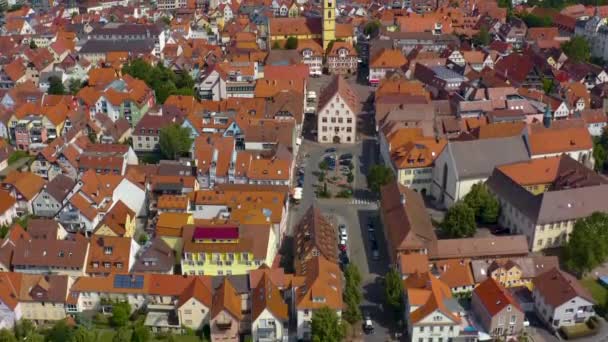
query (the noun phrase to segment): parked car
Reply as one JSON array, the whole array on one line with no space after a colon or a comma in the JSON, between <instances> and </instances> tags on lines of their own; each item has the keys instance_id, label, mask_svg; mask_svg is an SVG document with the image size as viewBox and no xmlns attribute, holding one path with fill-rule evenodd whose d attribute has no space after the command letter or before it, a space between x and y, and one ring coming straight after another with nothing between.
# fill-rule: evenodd
<instances>
[{"instance_id":1,"label":"parked car","mask_svg":"<svg viewBox=\"0 0 608 342\"><path fill-rule=\"evenodd\" d=\"M347 234L346 225L344 224L340 224L338 227L339 233L342 234L346 235Z\"/></svg>"},{"instance_id":2,"label":"parked car","mask_svg":"<svg viewBox=\"0 0 608 342\"><path fill-rule=\"evenodd\" d=\"M374 220L372 218L368 218L367 226L368 232L375 232L375 227Z\"/></svg>"},{"instance_id":3,"label":"parked car","mask_svg":"<svg viewBox=\"0 0 608 342\"><path fill-rule=\"evenodd\" d=\"M363 318L364 316L362 326L364 333L368 335L374 333L374 328L373 323L371 319L371 317L368 313L364 313Z\"/></svg>"},{"instance_id":4,"label":"parked car","mask_svg":"<svg viewBox=\"0 0 608 342\"><path fill-rule=\"evenodd\" d=\"M369 231L368 229L368 237L370 242L375 243L377 242L375 232L373 231Z\"/></svg>"},{"instance_id":5,"label":"parked car","mask_svg":"<svg viewBox=\"0 0 608 342\"><path fill-rule=\"evenodd\" d=\"M490 229L491 233L495 235L503 235L511 233L509 232L511 231L507 228L497 226Z\"/></svg>"},{"instance_id":6,"label":"parked car","mask_svg":"<svg viewBox=\"0 0 608 342\"><path fill-rule=\"evenodd\" d=\"M337 151L335 147L334 149L333 147L331 148L327 148L325 151L325 153L335 153Z\"/></svg>"},{"instance_id":7,"label":"parked car","mask_svg":"<svg viewBox=\"0 0 608 342\"><path fill-rule=\"evenodd\" d=\"M378 246L377 241L373 240L375 241L372 241L371 246L372 256L372 260L379 260L380 258Z\"/></svg>"},{"instance_id":8,"label":"parked car","mask_svg":"<svg viewBox=\"0 0 608 342\"><path fill-rule=\"evenodd\" d=\"M352 164L352 161L350 160L339 160L339 164L342 166L347 166L347 167Z\"/></svg>"},{"instance_id":9,"label":"parked car","mask_svg":"<svg viewBox=\"0 0 608 342\"><path fill-rule=\"evenodd\" d=\"M341 245L340 244L339 249L341 252L346 252L347 250L347 245Z\"/></svg>"},{"instance_id":10,"label":"parked car","mask_svg":"<svg viewBox=\"0 0 608 342\"><path fill-rule=\"evenodd\" d=\"M343 160L352 160L353 156L351 153L348 153L340 155L339 159L342 161Z\"/></svg>"}]
</instances>

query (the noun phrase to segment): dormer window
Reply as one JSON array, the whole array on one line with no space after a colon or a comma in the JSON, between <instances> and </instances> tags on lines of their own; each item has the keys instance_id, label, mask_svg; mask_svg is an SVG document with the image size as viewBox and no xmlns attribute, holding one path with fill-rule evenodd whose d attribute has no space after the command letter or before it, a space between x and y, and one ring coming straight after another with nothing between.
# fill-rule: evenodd
<instances>
[{"instance_id":1,"label":"dormer window","mask_svg":"<svg viewBox=\"0 0 608 342\"><path fill-rule=\"evenodd\" d=\"M111 247L105 247L104 250L104 254L109 255L111 255L113 251L113 248Z\"/></svg>"}]
</instances>

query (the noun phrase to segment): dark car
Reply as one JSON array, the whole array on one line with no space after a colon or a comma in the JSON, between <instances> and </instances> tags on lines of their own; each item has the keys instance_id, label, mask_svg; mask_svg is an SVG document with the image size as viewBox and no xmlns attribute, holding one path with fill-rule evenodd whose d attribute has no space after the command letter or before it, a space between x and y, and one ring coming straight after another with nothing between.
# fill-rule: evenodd
<instances>
[{"instance_id":1,"label":"dark car","mask_svg":"<svg viewBox=\"0 0 608 342\"><path fill-rule=\"evenodd\" d=\"M368 237L371 243L374 244L377 242L375 233L373 232L375 231L369 231L368 229Z\"/></svg>"},{"instance_id":2,"label":"dark car","mask_svg":"<svg viewBox=\"0 0 608 342\"><path fill-rule=\"evenodd\" d=\"M336 148L327 148L325 151L325 153L335 153L337 151Z\"/></svg>"},{"instance_id":3,"label":"dark car","mask_svg":"<svg viewBox=\"0 0 608 342\"><path fill-rule=\"evenodd\" d=\"M495 235L503 235L511 233L509 232L511 231L507 228L501 227L494 227L490 229L491 233Z\"/></svg>"},{"instance_id":4,"label":"dark car","mask_svg":"<svg viewBox=\"0 0 608 342\"><path fill-rule=\"evenodd\" d=\"M339 159L342 161L343 160L350 160L354 157L353 156L351 153L348 153L340 155Z\"/></svg>"},{"instance_id":5,"label":"dark car","mask_svg":"<svg viewBox=\"0 0 608 342\"><path fill-rule=\"evenodd\" d=\"M339 163L341 166L348 166L352 164L352 161L350 160L340 160Z\"/></svg>"}]
</instances>

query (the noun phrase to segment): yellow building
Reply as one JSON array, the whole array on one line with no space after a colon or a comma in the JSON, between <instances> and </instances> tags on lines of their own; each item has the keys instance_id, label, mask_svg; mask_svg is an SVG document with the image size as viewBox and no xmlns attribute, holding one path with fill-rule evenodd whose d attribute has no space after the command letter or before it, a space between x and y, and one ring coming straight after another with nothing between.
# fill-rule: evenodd
<instances>
[{"instance_id":1,"label":"yellow building","mask_svg":"<svg viewBox=\"0 0 608 342\"><path fill-rule=\"evenodd\" d=\"M134 236L136 227L136 214L121 201L118 201L104 217L97 228L92 235L110 236L115 237L128 237L130 238Z\"/></svg>"},{"instance_id":2,"label":"yellow building","mask_svg":"<svg viewBox=\"0 0 608 342\"><path fill-rule=\"evenodd\" d=\"M536 195L543 193L549 189L552 183L557 179L561 156L533 159L529 161L505 165L498 167L499 170L518 184L533 194Z\"/></svg>"},{"instance_id":3,"label":"yellow building","mask_svg":"<svg viewBox=\"0 0 608 342\"><path fill-rule=\"evenodd\" d=\"M323 0L323 22L322 26L323 34L323 50L326 51L328 46L330 42L336 40L336 33L335 10L335 0Z\"/></svg>"},{"instance_id":4,"label":"yellow building","mask_svg":"<svg viewBox=\"0 0 608 342\"><path fill-rule=\"evenodd\" d=\"M259 268L262 264L271 265L276 254L276 237L269 223L265 225L246 225L202 226L192 225L184 227L183 233L182 274L197 275L231 275L246 274L251 270Z\"/></svg>"},{"instance_id":5,"label":"yellow building","mask_svg":"<svg viewBox=\"0 0 608 342\"><path fill-rule=\"evenodd\" d=\"M489 277L491 277L503 286L508 288L524 286L531 290L533 287L532 279L549 269L555 267L559 267L559 261L557 257L553 256L535 256L533 257L527 257L504 259L499 259L489 262L486 260L475 260L471 261L471 267L476 284L479 284Z\"/></svg>"},{"instance_id":6,"label":"yellow building","mask_svg":"<svg viewBox=\"0 0 608 342\"><path fill-rule=\"evenodd\" d=\"M159 214L157 223L156 224L156 234L171 248L175 251L176 255L177 261L181 258L183 241L182 243L183 227L185 226L194 224L194 220L192 214L188 213L181 213L165 212L160 214Z\"/></svg>"}]
</instances>

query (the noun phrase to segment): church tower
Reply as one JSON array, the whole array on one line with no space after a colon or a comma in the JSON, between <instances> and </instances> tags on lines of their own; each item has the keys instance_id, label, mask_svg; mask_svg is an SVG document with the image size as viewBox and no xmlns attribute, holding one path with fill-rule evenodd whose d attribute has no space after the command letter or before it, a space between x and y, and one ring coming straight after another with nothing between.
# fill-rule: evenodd
<instances>
[{"instance_id":1,"label":"church tower","mask_svg":"<svg viewBox=\"0 0 608 342\"><path fill-rule=\"evenodd\" d=\"M330 42L336 40L335 33L335 0L323 0L323 13L322 32L323 48L325 52Z\"/></svg>"}]
</instances>

